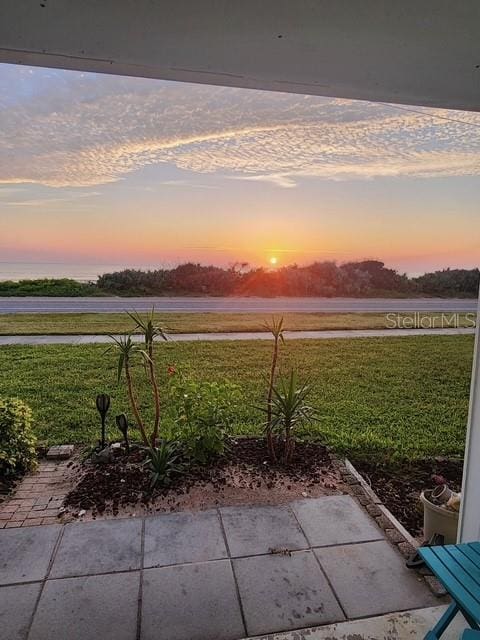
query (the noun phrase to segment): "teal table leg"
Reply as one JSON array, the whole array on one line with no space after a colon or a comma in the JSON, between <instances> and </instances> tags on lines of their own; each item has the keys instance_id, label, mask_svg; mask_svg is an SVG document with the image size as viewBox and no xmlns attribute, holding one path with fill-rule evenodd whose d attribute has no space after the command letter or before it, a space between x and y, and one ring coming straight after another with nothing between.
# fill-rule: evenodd
<instances>
[{"instance_id":1,"label":"teal table leg","mask_svg":"<svg viewBox=\"0 0 480 640\"><path fill-rule=\"evenodd\" d=\"M432 630L427 633L424 640L438 640L452 621L455 616L459 610L457 603L453 602L448 608Z\"/></svg>"},{"instance_id":2,"label":"teal table leg","mask_svg":"<svg viewBox=\"0 0 480 640\"><path fill-rule=\"evenodd\" d=\"M480 640L480 636L479 627L478 623L472 618L470 617L468 613L461 609L462 614L471 627L471 630L465 630L468 631L472 631L472 636L468 639L471 640ZM466 633L465 631L463 635Z\"/></svg>"}]
</instances>

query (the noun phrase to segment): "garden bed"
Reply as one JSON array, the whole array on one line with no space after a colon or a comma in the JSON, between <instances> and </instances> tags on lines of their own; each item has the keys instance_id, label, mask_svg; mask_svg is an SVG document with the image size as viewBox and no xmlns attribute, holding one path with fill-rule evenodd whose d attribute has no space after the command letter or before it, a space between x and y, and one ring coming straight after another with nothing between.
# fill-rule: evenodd
<instances>
[{"instance_id":1,"label":"garden bed","mask_svg":"<svg viewBox=\"0 0 480 640\"><path fill-rule=\"evenodd\" d=\"M112 462L104 465L76 463L77 484L64 500L67 513L75 516L85 511L85 518L140 514L152 512L214 507L231 504L278 504L306 496L316 497L345 491L335 464L335 460L324 445L309 443L297 443L293 459L290 465L271 464L268 459L264 440L259 438L240 438L231 442L227 452L209 465L189 465L187 472L173 478L170 486L150 491L150 476L142 468L142 454L139 450L118 457Z\"/></svg>"},{"instance_id":2,"label":"garden bed","mask_svg":"<svg viewBox=\"0 0 480 640\"><path fill-rule=\"evenodd\" d=\"M420 491L445 482L452 490L459 491L462 483L463 459L438 458L419 460L412 463L386 463L378 464L356 461L355 466L383 503L410 533L416 537L422 537L423 531L423 510L419 501Z\"/></svg>"}]
</instances>

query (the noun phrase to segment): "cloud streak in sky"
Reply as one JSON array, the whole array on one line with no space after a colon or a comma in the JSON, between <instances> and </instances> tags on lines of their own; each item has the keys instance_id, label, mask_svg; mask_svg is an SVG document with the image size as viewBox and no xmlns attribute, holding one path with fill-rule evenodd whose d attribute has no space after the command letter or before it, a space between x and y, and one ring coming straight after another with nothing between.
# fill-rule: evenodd
<instances>
[{"instance_id":1,"label":"cloud streak in sky","mask_svg":"<svg viewBox=\"0 0 480 640\"><path fill-rule=\"evenodd\" d=\"M32 183L53 187L91 187L121 180L131 173L152 164L165 163L193 172L269 183L282 188L293 188L301 178L346 179L367 179L384 176L438 177L480 174L480 115L418 108L419 113L398 110L387 105L237 89L189 85L148 80L37 70L15 69L20 81L9 72L0 77L0 95L9 96L1 100L0 182L9 184ZM434 115L450 116L463 122L439 119Z\"/></svg>"},{"instance_id":2,"label":"cloud streak in sky","mask_svg":"<svg viewBox=\"0 0 480 640\"><path fill-rule=\"evenodd\" d=\"M100 192L86 192L82 193L71 194L59 197L47 197L35 199L21 199L13 201L2 201L0 198L0 203L5 206L20 207L37 207L59 203L63 204L64 203L86 198L89 198L101 195Z\"/></svg>"}]
</instances>

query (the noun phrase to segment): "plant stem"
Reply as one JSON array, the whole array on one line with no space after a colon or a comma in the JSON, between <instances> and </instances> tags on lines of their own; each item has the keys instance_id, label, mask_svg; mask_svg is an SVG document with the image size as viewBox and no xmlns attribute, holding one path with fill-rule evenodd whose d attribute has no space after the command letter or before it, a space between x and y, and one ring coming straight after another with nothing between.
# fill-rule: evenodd
<instances>
[{"instance_id":1,"label":"plant stem","mask_svg":"<svg viewBox=\"0 0 480 640\"><path fill-rule=\"evenodd\" d=\"M270 376L267 400L267 418L266 435L268 451L270 456L273 461L276 461L276 454L275 447L272 435L272 427L271 423L272 419L272 401L274 381L278 355L278 337L275 335L274 346Z\"/></svg>"},{"instance_id":2,"label":"plant stem","mask_svg":"<svg viewBox=\"0 0 480 640\"><path fill-rule=\"evenodd\" d=\"M140 415L137 403L135 396L133 385L133 381L131 375L129 364L127 358L125 361L125 372L127 384L128 394L130 402L136 421L138 427L140 431L144 444L148 447L150 446L143 422Z\"/></svg>"},{"instance_id":3,"label":"plant stem","mask_svg":"<svg viewBox=\"0 0 480 640\"><path fill-rule=\"evenodd\" d=\"M285 432L284 455L284 462L286 463L290 462L291 457L293 452L293 442L291 436L291 425L289 420L287 420L285 426Z\"/></svg>"},{"instance_id":4,"label":"plant stem","mask_svg":"<svg viewBox=\"0 0 480 640\"><path fill-rule=\"evenodd\" d=\"M154 362L153 357L153 343L150 343L148 349L150 359L149 364L150 377L155 406L155 418L154 427L151 438L151 446L155 447L159 432L160 418L160 401L158 384L156 378Z\"/></svg>"}]
</instances>

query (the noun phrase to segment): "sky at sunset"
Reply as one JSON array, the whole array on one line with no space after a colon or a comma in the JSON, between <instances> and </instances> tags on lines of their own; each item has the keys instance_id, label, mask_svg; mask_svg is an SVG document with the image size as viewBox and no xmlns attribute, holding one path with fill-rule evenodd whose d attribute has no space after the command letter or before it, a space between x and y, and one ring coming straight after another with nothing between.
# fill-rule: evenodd
<instances>
[{"instance_id":1,"label":"sky at sunset","mask_svg":"<svg viewBox=\"0 0 480 640\"><path fill-rule=\"evenodd\" d=\"M412 274L438 268L478 266L480 251L480 114L395 106L353 101L4 65L0 65L0 262L64 262L133 265L167 265L189 260L226 265L238 260L265 266L275 257L279 265L329 259L341 261L368 258L382 259L389 265Z\"/></svg>"}]
</instances>

